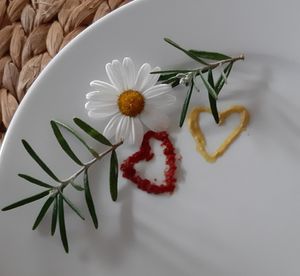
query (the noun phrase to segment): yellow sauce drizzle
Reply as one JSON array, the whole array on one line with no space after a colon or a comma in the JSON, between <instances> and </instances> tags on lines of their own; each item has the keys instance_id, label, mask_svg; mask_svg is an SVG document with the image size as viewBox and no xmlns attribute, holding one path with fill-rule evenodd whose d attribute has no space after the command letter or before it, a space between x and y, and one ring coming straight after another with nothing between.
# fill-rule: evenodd
<instances>
[{"instance_id":1,"label":"yellow sauce drizzle","mask_svg":"<svg viewBox=\"0 0 300 276\"><path fill-rule=\"evenodd\" d=\"M239 125L235 128L213 154L208 153L206 149L206 140L201 128L199 122L200 113L205 112L211 113L211 110L207 107L195 107L189 115L188 120L188 125L191 133L196 143L196 149L207 161L212 163L216 161L218 157L222 156L235 139L237 139L241 132L245 130L248 124L249 120L249 113L244 106L235 105L228 109L220 113L219 114L219 125L222 125L224 122L231 114L236 113L240 114L240 121Z\"/></svg>"}]
</instances>

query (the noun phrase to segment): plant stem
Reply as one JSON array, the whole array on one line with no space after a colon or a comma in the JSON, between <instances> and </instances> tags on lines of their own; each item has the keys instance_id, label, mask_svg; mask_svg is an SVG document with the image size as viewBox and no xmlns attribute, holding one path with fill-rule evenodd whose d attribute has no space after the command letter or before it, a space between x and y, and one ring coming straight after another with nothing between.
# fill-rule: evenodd
<instances>
[{"instance_id":1,"label":"plant stem","mask_svg":"<svg viewBox=\"0 0 300 276\"><path fill-rule=\"evenodd\" d=\"M88 162L84 164L81 167L81 168L72 175L66 179L59 182L61 183L56 189L61 191L68 185L77 178L80 174L91 166L96 162L101 159L106 155L117 148L124 143L121 141L116 144L112 145L110 148L103 152L98 154L98 156L97 156Z\"/></svg>"},{"instance_id":2,"label":"plant stem","mask_svg":"<svg viewBox=\"0 0 300 276\"><path fill-rule=\"evenodd\" d=\"M210 69L212 70L221 65L232 62L233 63L239 60L244 60L245 58L244 54L240 54L239 56L228 59L226 59L212 63L209 64L201 68L194 69L176 70L177 69L172 70L156 71L151 72L151 74L158 74L175 73L188 73L193 72L199 75L199 72L204 73L205 73Z\"/></svg>"},{"instance_id":3,"label":"plant stem","mask_svg":"<svg viewBox=\"0 0 300 276\"><path fill-rule=\"evenodd\" d=\"M228 59L222 60L217 62L211 63L204 67L192 70L190 71L196 73L196 75L197 75L201 74L198 72L204 73L209 72L207 71L212 70L227 63L233 63L239 60L244 60L245 58L244 54L239 55L239 56Z\"/></svg>"},{"instance_id":4,"label":"plant stem","mask_svg":"<svg viewBox=\"0 0 300 276\"><path fill-rule=\"evenodd\" d=\"M232 62L232 63L239 60L244 60L245 58L244 54L240 54L239 56L228 59L223 60L213 63L211 63L205 67L201 68L203 69L197 69L202 71L200 72L203 72L203 70L207 70L205 72L210 69L213 69L226 63Z\"/></svg>"}]
</instances>

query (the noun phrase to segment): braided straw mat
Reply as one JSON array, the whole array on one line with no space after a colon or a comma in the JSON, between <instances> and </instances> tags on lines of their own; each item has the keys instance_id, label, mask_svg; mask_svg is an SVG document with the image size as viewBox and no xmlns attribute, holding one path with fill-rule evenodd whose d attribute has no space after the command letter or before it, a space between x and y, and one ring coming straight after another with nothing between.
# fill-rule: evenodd
<instances>
[{"instance_id":1,"label":"braided straw mat","mask_svg":"<svg viewBox=\"0 0 300 276\"><path fill-rule=\"evenodd\" d=\"M126 0L0 0L0 140L2 140L13 116L26 92L33 82L51 59L70 41L89 25L113 10L130 1Z\"/></svg>"}]
</instances>

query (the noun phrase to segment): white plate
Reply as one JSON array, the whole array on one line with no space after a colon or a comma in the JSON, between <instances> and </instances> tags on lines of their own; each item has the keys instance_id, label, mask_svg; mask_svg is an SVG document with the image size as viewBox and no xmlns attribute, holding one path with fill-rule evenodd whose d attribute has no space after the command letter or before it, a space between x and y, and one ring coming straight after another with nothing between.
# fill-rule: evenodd
<instances>
[{"instance_id":1,"label":"white plate","mask_svg":"<svg viewBox=\"0 0 300 276\"><path fill-rule=\"evenodd\" d=\"M38 192L39 188L23 181L17 177L17 173L27 173L42 179L48 179L22 148L20 140L24 138L29 141L57 174L63 176L69 175L75 168L67 157L61 151L50 129L49 120L55 118L70 124L74 116L82 117L101 130L102 124L89 120L84 111L85 94L89 89L89 82L94 79L106 79L104 65L115 58L131 57L139 64L146 62L166 68L184 64L189 60L182 53L163 42L163 37L167 36L187 47L209 50L216 50L231 54L246 53L246 61L237 64L220 99L220 109L236 104L244 104L251 112L251 122L248 128L217 163L208 165L196 151L194 143L186 127L179 130L176 126L180 110L175 114L173 127L170 132L176 147L182 155L177 191L171 197L147 195L120 177L120 196L117 203L111 202L107 182L107 161L100 163L93 169L91 181L101 225L100 230L95 231L89 218L84 224L72 211L68 210L66 216L70 247L70 254L66 255L63 250L58 233L53 238L49 234L49 215L36 232L31 231L32 224L41 206L42 201L0 215L0 274L4 276L101 275L111 276L122 275L177 275L234 276L299 275L300 229L300 173L299 166L300 104L299 78L300 72L299 1L243 0L212 0L208 1L186 0L145 0L135 2L111 14L92 26L65 49L47 68L36 81L20 107L8 132L1 151L0 179L1 183L0 201L2 207L25 196ZM225 134L211 124L206 128L212 148ZM73 191L72 200L88 215L82 195ZM207 103L206 93L194 96L192 104ZM176 90L180 100L185 90ZM234 123L233 118L224 131L228 131ZM157 169L158 165L152 165L152 173Z\"/></svg>"}]
</instances>

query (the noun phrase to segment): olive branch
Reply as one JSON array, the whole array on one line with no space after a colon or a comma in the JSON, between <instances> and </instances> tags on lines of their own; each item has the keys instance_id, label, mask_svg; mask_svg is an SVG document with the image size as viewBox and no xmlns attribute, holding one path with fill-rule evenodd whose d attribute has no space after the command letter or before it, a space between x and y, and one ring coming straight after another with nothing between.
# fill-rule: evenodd
<instances>
[{"instance_id":1,"label":"olive branch","mask_svg":"<svg viewBox=\"0 0 300 276\"><path fill-rule=\"evenodd\" d=\"M244 60L244 55L242 54L236 57L231 57L221 53L195 50L191 49L189 50L185 49L170 39L168 38L163 39L168 43L181 51L194 60L201 64L202 67L194 69L173 69L150 72L153 74L160 74L159 80L161 83L170 84L173 88L180 84L184 85L188 88L186 96L182 106L179 125L181 128L184 123L190 102L192 94L194 90L200 92L200 89L197 84L197 79L200 79L203 83L207 91L212 114L216 123L219 124L219 115L217 105L218 96L227 80L232 69L234 63L239 60ZM214 81L213 70L220 67L221 73L217 81Z\"/></svg>"},{"instance_id":2,"label":"olive branch","mask_svg":"<svg viewBox=\"0 0 300 276\"><path fill-rule=\"evenodd\" d=\"M82 220L86 219L82 215L80 211L64 193L64 189L68 186L71 186L75 189L84 193L85 199L91 218L96 229L98 228L98 220L90 188L89 182L88 171L91 166L111 152L110 163L110 194L113 201L116 201L118 196L118 162L116 150L119 146L123 144L123 141L113 144L100 133L82 120L75 118L74 123L87 134L100 143L108 147L104 152L99 153L88 145L72 128L67 125L57 121L52 120L50 123L54 134L58 142L63 150L76 164L80 166L80 169L66 179L60 179L54 173L38 155L26 140L22 140L22 143L27 152L44 171L57 185L51 185L33 177L25 174L19 174L19 177L31 183L45 188L45 191L11 204L3 208L2 211L10 210L33 202L46 197L48 198L43 205L31 229L35 230L43 219L51 206L52 207L51 235L55 234L57 221L59 225L60 235L64 249L68 254L69 248L65 223L64 204L65 202ZM61 128L70 133L81 142L93 157L90 161L84 163L77 157L63 136ZM74 182L80 174L83 174L83 184L81 185Z\"/></svg>"}]
</instances>

